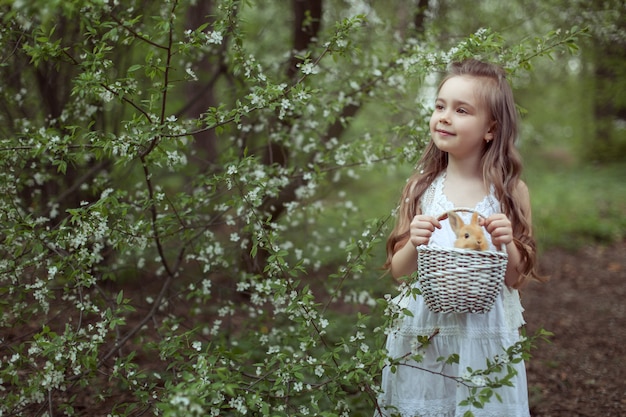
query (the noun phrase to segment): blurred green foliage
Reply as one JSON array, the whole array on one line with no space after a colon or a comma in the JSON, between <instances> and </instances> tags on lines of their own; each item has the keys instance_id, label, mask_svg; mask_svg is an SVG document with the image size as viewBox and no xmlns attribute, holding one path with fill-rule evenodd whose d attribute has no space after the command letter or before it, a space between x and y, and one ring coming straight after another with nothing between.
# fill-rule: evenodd
<instances>
[{"instance_id":1,"label":"blurred green foliage","mask_svg":"<svg viewBox=\"0 0 626 417\"><path fill-rule=\"evenodd\" d=\"M384 323L401 314L387 296L397 289L379 267L384 261L384 242L401 189L427 138L427 119L437 76L450 60L473 56L498 60L511 72L526 119L522 140L541 247L623 239L623 168L587 155L598 132L595 115L600 107L591 81L605 65L602 54L587 55L577 48L583 34L592 33L600 50L623 35L611 1L597 11L577 2L460 2L427 2L428 11L415 3L396 0L393 8L365 1L329 2L317 22L312 11L295 10L305 2L222 1L106 2L90 0L68 2L0 1L0 40L7 54L0 59L0 70L6 82L0 89L0 140L2 144L0 210L2 221L0 300L0 415L78 415L95 404L111 415L269 415L372 415L378 371L390 363L382 348ZM605 113L618 135L620 104ZM618 155L612 139L603 142L607 154Z\"/></svg>"},{"instance_id":2,"label":"blurred green foliage","mask_svg":"<svg viewBox=\"0 0 626 417\"><path fill-rule=\"evenodd\" d=\"M575 250L588 245L605 245L624 240L626 236L626 181L626 164L603 165L599 166L587 165L554 168L554 165L544 164L543 168L529 169L527 174L533 205L533 222L539 248L543 251L555 247L571 250Z\"/></svg>"}]
</instances>

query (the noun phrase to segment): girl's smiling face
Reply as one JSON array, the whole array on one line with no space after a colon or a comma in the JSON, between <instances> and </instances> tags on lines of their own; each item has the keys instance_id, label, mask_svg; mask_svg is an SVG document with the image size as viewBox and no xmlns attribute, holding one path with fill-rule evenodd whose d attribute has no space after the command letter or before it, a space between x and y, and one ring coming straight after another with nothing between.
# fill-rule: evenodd
<instances>
[{"instance_id":1,"label":"girl's smiling face","mask_svg":"<svg viewBox=\"0 0 626 417\"><path fill-rule=\"evenodd\" d=\"M434 110L430 120L430 128L431 136L436 146L442 151L446 152L452 157L459 159L480 156L485 143L493 139L492 129L494 125L486 105L477 93L478 89L484 81L478 78L466 76L454 76L444 82L439 91Z\"/></svg>"}]
</instances>

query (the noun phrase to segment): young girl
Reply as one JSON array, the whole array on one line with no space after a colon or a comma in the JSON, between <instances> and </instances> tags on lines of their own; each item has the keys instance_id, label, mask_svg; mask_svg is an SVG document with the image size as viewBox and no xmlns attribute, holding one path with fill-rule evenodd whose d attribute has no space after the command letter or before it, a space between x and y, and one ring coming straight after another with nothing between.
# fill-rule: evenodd
<instances>
[{"instance_id":1,"label":"young girl","mask_svg":"<svg viewBox=\"0 0 626 417\"><path fill-rule=\"evenodd\" d=\"M458 404L469 396L469 387L445 376L462 377L469 367L474 370L486 369L486 359L492 360L520 340L519 329L524 323L518 289L528 278L538 278L535 268L535 247L531 229L530 199L527 187L520 179L521 161L515 146L518 119L512 92L501 67L475 60L451 64L449 75L440 84L430 124L431 139L418 165L418 170L409 180L403 191L396 225L388 238L386 266L396 279L406 279L417 270L417 246L426 244L451 247L456 237L447 220L438 221L437 217L454 208L472 208L486 217L479 222L484 227L492 251L505 245L508 256L505 284L492 309L484 314L434 313L429 310L421 296L400 295L393 301L413 314L403 316L389 333L386 347L391 358L402 358L394 373L388 366L384 369L382 377L382 394L378 400L376 416L431 417L463 416L470 409L475 416L504 417L529 416L525 367L523 362L515 363L516 376L512 379L513 387L501 387L496 392L503 401L493 398L482 409L462 407ZM417 336L430 336L430 343L418 349L423 361L417 363L411 359L417 346ZM458 364L443 364L440 359L458 353ZM467 224L472 213L458 213ZM419 287L419 281L410 284Z\"/></svg>"}]
</instances>

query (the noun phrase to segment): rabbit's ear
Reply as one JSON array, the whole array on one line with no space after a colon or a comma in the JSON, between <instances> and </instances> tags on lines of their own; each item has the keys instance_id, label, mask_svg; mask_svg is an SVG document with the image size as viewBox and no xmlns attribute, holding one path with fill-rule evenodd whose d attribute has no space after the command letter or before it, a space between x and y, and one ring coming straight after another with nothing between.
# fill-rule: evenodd
<instances>
[{"instance_id":1,"label":"rabbit's ear","mask_svg":"<svg viewBox=\"0 0 626 417\"><path fill-rule=\"evenodd\" d=\"M451 227L454 232L458 235L460 228L464 226L464 223L462 219L456 213L451 211L452 212L448 212L448 216Z\"/></svg>"},{"instance_id":2,"label":"rabbit's ear","mask_svg":"<svg viewBox=\"0 0 626 417\"><path fill-rule=\"evenodd\" d=\"M471 220L471 224L477 225L478 227L479 223L479 219L478 214L479 213L475 212L474 211Z\"/></svg>"}]
</instances>

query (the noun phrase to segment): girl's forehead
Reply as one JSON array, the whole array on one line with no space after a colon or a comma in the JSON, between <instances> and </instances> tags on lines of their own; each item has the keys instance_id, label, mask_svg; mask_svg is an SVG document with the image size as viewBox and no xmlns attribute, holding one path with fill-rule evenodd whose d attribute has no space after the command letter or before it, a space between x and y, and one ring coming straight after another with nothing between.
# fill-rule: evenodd
<instances>
[{"instance_id":1,"label":"girl's forehead","mask_svg":"<svg viewBox=\"0 0 626 417\"><path fill-rule=\"evenodd\" d=\"M471 104L477 107L486 104L484 94L484 80L470 76L453 76L446 80L440 87L438 94L437 99L448 101L459 101Z\"/></svg>"},{"instance_id":2,"label":"girl's forehead","mask_svg":"<svg viewBox=\"0 0 626 417\"><path fill-rule=\"evenodd\" d=\"M463 96L467 98L471 97L475 98L479 95L477 94L481 81L474 77L464 76L453 76L446 80L441 86L439 91L439 95Z\"/></svg>"}]
</instances>

